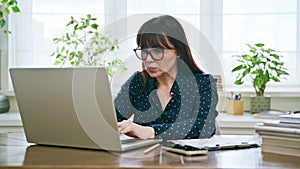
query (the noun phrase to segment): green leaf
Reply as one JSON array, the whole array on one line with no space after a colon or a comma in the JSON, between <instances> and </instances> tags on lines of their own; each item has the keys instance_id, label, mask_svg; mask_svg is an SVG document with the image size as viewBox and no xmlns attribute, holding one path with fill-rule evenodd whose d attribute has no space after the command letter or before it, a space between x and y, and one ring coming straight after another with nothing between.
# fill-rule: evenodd
<instances>
[{"instance_id":1,"label":"green leaf","mask_svg":"<svg viewBox=\"0 0 300 169\"><path fill-rule=\"evenodd\" d=\"M87 20L90 20L92 18L91 15L92 14L87 14Z\"/></svg>"},{"instance_id":2,"label":"green leaf","mask_svg":"<svg viewBox=\"0 0 300 169\"><path fill-rule=\"evenodd\" d=\"M255 86L258 86L256 87L261 88L263 81L262 83L262 79L257 76L256 77L253 82Z\"/></svg>"},{"instance_id":3,"label":"green leaf","mask_svg":"<svg viewBox=\"0 0 300 169\"><path fill-rule=\"evenodd\" d=\"M244 77L248 74L249 74L251 69L249 68L245 69L245 70L242 74L243 78Z\"/></svg>"},{"instance_id":4,"label":"green leaf","mask_svg":"<svg viewBox=\"0 0 300 169\"><path fill-rule=\"evenodd\" d=\"M251 73L254 74L259 74L261 72L259 70L255 70Z\"/></svg>"},{"instance_id":5,"label":"green leaf","mask_svg":"<svg viewBox=\"0 0 300 169\"><path fill-rule=\"evenodd\" d=\"M61 57L61 54L57 54L56 59L57 57L57 59Z\"/></svg>"},{"instance_id":6,"label":"green leaf","mask_svg":"<svg viewBox=\"0 0 300 169\"><path fill-rule=\"evenodd\" d=\"M250 49L253 48L250 44L246 44Z\"/></svg>"},{"instance_id":7,"label":"green leaf","mask_svg":"<svg viewBox=\"0 0 300 169\"><path fill-rule=\"evenodd\" d=\"M14 13L16 13L20 12L20 10L18 6L13 6L12 9Z\"/></svg>"},{"instance_id":8,"label":"green leaf","mask_svg":"<svg viewBox=\"0 0 300 169\"><path fill-rule=\"evenodd\" d=\"M113 51L115 50L115 46L112 46L110 50Z\"/></svg>"},{"instance_id":9,"label":"green leaf","mask_svg":"<svg viewBox=\"0 0 300 169\"><path fill-rule=\"evenodd\" d=\"M97 29L99 25L94 23L94 24L91 25L92 28L96 30L97 30Z\"/></svg>"},{"instance_id":10,"label":"green leaf","mask_svg":"<svg viewBox=\"0 0 300 169\"><path fill-rule=\"evenodd\" d=\"M70 36L69 33L66 33L66 36L67 40L70 40Z\"/></svg>"},{"instance_id":11,"label":"green leaf","mask_svg":"<svg viewBox=\"0 0 300 169\"><path fill-rule=\"evenodd\" d=\"M82 51L78 51L78 57L82 57L84 54Z\"/></svg>"},{"instance_id":12,"label":"green leaf","mask_svg":"<svg viewBox=\"0 0 300 169\"><path fill-rule=\"evenodd\" d=\"M270 54L271 50L272 49L268 49L266 50L262 49L263 51L269 54Z\"/></svg>"},{"instance_id":13,"label":"green leaf","mask_svg":"<svg viewBox=\"0 0 300 169\"><path fill-rule=\"evenodd\" d=\"M279 55L275 54L269 54L272 56L276 59L279 59L281 57Z\"/></svg>"},{"instance_id":14,"label":"green leaf","mask_svg":"<svg viewBox=\"0 0 300 169\"><path fill-rule=\"evenodd\" d=\"M239 79L235 81L234 84L239 85L243 84L243 81L240 79Z\"/></svg>"},{"instance_id":15,"label":"green leaf","mask_svg":"<svg viewBox=\"0 0 300 169\"><path fill-rule=\"evenodd\" d=\"M61 65L62 62L58 61L55 61L54 65Z\"/></svg>"},{"instance_id":16,"label":"green leaf","mask_svg":"<svg viewBox=\"0 0 300 169\"><path fill-rule=\"evenodd\" d=\"M286 71L282 70L276 70L277 75L278 77L282 75L289 75Z\"/></svg>"},{"instance_id":17,"label":"green leaf","mask_svg":"<svg viewBox=\"0 0 300 169\"><path fill-rule=\"evenodd\" d=\"M15 1L16 0L10 0L9 2L8 0L7 6L11 6L14 5Z\"/></svg>"},{"instance_id":18,"label":"green leaf","mask_svg":"<svg viewBox=\"0 0 300 169\"><path fill-rule=\"evenodd\" d=\"M263 75L264 79L262 79L266 82L269 82L270 80L270 75L268 70L266 70L266 73L264 77Z\"/></svg>"},{"instance_id":19,"label":"green leaf","mask_svg":"<svg viewBox=\"0 0 300 169\"><path fill-rule=\"evenodd\" d=\"M246 61L251 61L252 59L253 58L249 55L242 55L242 58Z\"/></svg>"},{"instance_id":20,"label":"green leaf","mask_svg":"<svg viewBox=\"0 0 300 169\"><path fill-rule=\"evenodd\" d=\"M262 43L258 43L254 45L258 47L263 47L265 45Z\"/></svg>"},{"instance_id":21,"label":"green leaf","mask_svg":"<svg viewBox=\"0 0 300 169\"><path fill-rule=\"evenodd\" d=\"M252 47L249 51L253 53L256 53L257 49L253 48Z\"/></svg>"},{"instance_id":22,"label":"green leaf","mask_svg":"<svg viewBox=\"0 0 300 169\"><path fill-rule=\"evenodd\" d=\"M279 78L274 76L270 78L272 79L272 80L276 82L280 82Z\"/></svg>"},{"instance_id":23,"label":"green leaf","mask_svg":"<svg viewBox=\"0 0 300 169\"><path fill-rule=\"evenodd\" d=\"M0 22L0 27L3 28L5 26L6 22L5 20L1 19Z\"/></svg>"},{"instance_id":24,"label":"green leaf","mask_svg":"<svg viewBox=\"0 0 300 169\"><path fill-rule=\"evenodd\" d=\"M4 10L7 15L11 14L10 13L10 10L8 8L4 8L6 9Z\"/></svg>"},{"instance_id":25,"label":"green leaf","mask_svg":"<svg viewBox=\"0 0 300 169\"><path fill-rule=\"evenodd\" d=\"M65 46L63 46L61 50L61 53L65 51Z\"/></svg>"}]
</instances>

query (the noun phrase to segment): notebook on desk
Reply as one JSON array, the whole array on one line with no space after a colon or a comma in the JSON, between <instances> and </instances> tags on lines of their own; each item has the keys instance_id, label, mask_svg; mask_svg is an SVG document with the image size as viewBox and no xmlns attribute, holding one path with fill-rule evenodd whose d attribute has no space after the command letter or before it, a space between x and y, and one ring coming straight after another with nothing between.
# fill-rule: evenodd
<instances>
[{"instance_id":1,"label":"notebook on desk","mask_svg":"<svg viewBox=\"0 0 300 169\"><path fill-rule=\"evenodd\" d=\"M105 68L11 68L10 72L20 113L26 137L28 142L40 144L95 149L102 149L116 151L122 151L154 144L162 140L141 140L135 139L130 141L122 141L121 137L118 131L115 111L107 72ZM126 142L126 144L121 143Z\"/></svg>"},{"instance_id":2,"label":"notebook on desk","mask_svg":"<svg viewBox=\"0 0 300 169\"><path fill-rule=\"evenodd\" d=\"M220 150L237 149L260 147L261 143L261 139L259 136L255 135L214 135L214 136L210 138L198 139L177 140L172 140L173 143L181 145L186 145L194 147L201 149L204 149L210 151Z\"/></svg>"}]
</instances>

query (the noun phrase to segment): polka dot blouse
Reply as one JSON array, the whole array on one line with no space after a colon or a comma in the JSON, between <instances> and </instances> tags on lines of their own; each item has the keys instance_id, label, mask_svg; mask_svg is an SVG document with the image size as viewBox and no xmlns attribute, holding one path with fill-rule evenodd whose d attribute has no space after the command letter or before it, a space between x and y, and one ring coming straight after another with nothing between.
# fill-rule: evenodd
<instances>
[{"instance_id":1,"label":"polka dot blouse","mask_svg":"<svg viewBox=\"0 0 300 169\"><path fill-rule=\"evenodd\" d=\"M145 86L140 72L136 72L122 87L114 101L116 109L118 122L130 118L133 114L133 121L140 125L153 127L155 132L155 138L174 139L209 138L215 133L215 119L217 115L216 107L218 100L216 83L212 76L208 74L202 74L198 73L193 75L185 75L178 73L178 74L172 87L170 93L172 97L163 111L156 91L157 87L157 82L155 78L150 78Z\"/></svg>"}]
</instances>

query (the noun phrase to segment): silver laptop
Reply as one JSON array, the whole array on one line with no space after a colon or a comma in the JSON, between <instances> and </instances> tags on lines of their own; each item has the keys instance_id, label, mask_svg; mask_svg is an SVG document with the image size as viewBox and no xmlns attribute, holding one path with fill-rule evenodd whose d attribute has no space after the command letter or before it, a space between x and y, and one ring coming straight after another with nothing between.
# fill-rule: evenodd
<instances>
[{"instance_id":1,"label":"silver laptop","mask_svg":"<svg viewBox=\"0 0 300 169\"><path fill-rule=\"evenodd\" d=\"M10 72L20 113L26 137L28 142L40 144L96 149L102 149L116 151L123 151L153 144L162 141L157 139L141 140L137 139L123 140L118 131L115 110L108 77L107 72L105 68L97 68L11 68Z\"/></svg>"}]
</instances>

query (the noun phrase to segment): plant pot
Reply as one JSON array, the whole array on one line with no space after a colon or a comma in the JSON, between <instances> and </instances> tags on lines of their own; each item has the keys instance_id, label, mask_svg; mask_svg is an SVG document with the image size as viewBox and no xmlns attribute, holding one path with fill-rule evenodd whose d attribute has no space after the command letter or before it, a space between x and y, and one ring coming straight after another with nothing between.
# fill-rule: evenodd
<instances>
[{"instance_id":1,"label":"plant pot","mask_svg":"<svg viewBox=\"0 0 300 169\"><path fill-rule=\"evenodd\" d=\"M8 112L10 108L10 104L8 98L6 96L2 95L0 95L0 113L4 113Z\"/></svg>"},{"instance_id":2,"label":"plant pot","mask_svg":"<svg viewBox=\"0 0 300 169\"><path fill-rule=\"evenodd\" d=\"M269 96L251 96L250 99L250 112L254 113L258 113L266 110L270 110L271 101L271 97Z\"/></svg>"}]
</instances>

